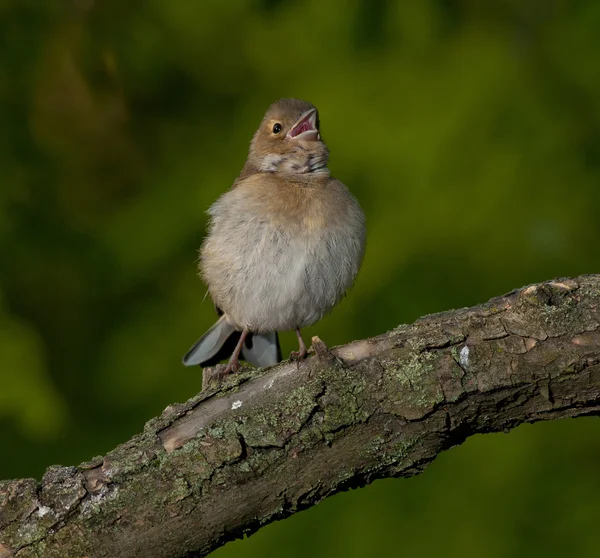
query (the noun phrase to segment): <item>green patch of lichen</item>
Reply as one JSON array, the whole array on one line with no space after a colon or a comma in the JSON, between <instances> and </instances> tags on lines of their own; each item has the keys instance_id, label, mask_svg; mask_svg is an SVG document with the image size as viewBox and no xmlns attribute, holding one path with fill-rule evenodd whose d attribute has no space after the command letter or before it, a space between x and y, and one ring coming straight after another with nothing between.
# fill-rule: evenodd
<instances>
[{"instance_id":1,"label":"green patch of lichen","mask_svg":"<svg viewBox=\"0 0 600 558\"><path fill-rule=\"evenodd\" d=\"M269 449L250 450L246 458L235 465L228 474L235 475L239 478L249 477L254 478L261 475L274 465L278 463L286 458L284 451L278 448L267 448Z\"/></svg>"},{"instance_id":2,"label":"green patch of lichen","mask_svg":"<svg viewBox=\"0 0 600 558\"><path fill-rule=\"evenodd\" d=\"M190 485L187 480L181 477L175 477L171 488L167 494L166 500L170 502L178 502L186 498L192 494L192 489Z\"/></svg>"},{"instance_id":3,"label":"green patch of lichen","mask_svg":"<svg viewBox=\"0 0 600 558\"><path fill-rule=\"evenodd\" d=\"M273 446L282 447L291 436L300 431L318 404L317 397L321 388L321 383L314 381L298 385L292 389L290 393L280 396L278 401L260 411L255 411L250 415L241 417L237 426L238 431L250 447L264 447Z\"/></svg>"},{"instance_id":4,"label":"green patch of lichen","mask_svg":"<svg viewBox=\"0 0 600 558\"><path fill-rule=\"evenodd\" d=\"M334 401L330 399L325 408L323 419L321 426L321 430L325 433L333 432L343 427L357 423L356 415L358 410L358 404L356 396L350 391L336 396Z\"/></svg>"},{"instance_id":5,"label":"green patch of lichen","mask_svg":"<svg viewBox=\"0 0 600 558\"><path fill-rule=\"evenodd\" d=\"M105 476L114 482L119 482L144 467L158 455L164 452L164 449L157 438L153 434L147 433L133 437L129 442L118 447L105 456L103 468Z\"/></svg>"},{"instance_id":6,"label":"green patch of lichen","mask_svg":"<svg viewBox=\"0 0 600 558\"><path fill-rule=\"evenodd\" d=\"M457 345L451 347L450 351L455 361L459 362L460 360L460 352L461 346Z\"/></svg>"},{"instance_id":7,"label":"green patch of lichen","mask_svg":"<svg viewBox=\"0 0 600 558\"><path fill-rule=\"evenodd\" d=\"M360 455L364 458L378 458L386 444L386 438L382 435L378 435L373 438L365 447L361 448Z\"/></svg>"},{"instance_id":8,"label":"green patch of lichen","mask_svg":"<svg viewBox=\"0 0 600 558\"><path fill-rule=\"evenodd\" d=\"M432 361L435 358L433 353L426 352L421 354L412 353L409 358L402 362L398 367L394 368L392 372L402 386L411 388L416 384L421 383L426 375L431 373L434 369Z\"/></svg>"},{"instance_id":9,"label":"green patch of lichen","mask_svg":"<svg viewBox=\"0 0 600 558\"><path fill-rule=\"evenodd\" d=\"M313 447L314 445L319 443L324 439L324 435L320 425L323 418L323 412L319 412L315 418L315 423L304 428L298 433L295 439L295 442L299 449L302 450Z\"/></svg>"},{"instance_id":10,"label":"green patch of lichen","mask_svg":"<svg viewBox=\"0 0 600 558\"><path fill-rule=\"evenodd\" d=\"M255 378L262 376L265 372L265 368L256 368L249 366L243 366L237 373L228 375L216 381L213 389L207 389L199 394L200 399L204 399L208 396L212 396L221 397L239 391L239 387L244 383Z\"/></svg>"},{"instance_id":11,"label":"green patch of lichen","mask_svg":"<svg viewBox=\"0 0 600 558\"><path fill-rule=\"evenodd\" d=\"M238 428L237 423L232 419L225 419L214 424L205 430L201 431L194 439L186 444L188 453L194 451L205 458L207 463L213 467L217 467L231 462L240 457L243 450L239 437Z\"/></svg>"},{"instance_id":12,"label":"green patch of lichen","mask_svg":"<svg viewBox=\"0 0 600 558\"><path fill-rule=\"evenodd\" d=\"M22 546L30 545L45 538L48 532L48 528L35 518L31 517L23 523L19 522L11 523L2 533L5 541L19 541L19 545Z\"/></svg>"},{"instance_id":13,"label":"green patch of lichen","mask_svg":"<svg viewBox=\"0 0 600 558\"><path fill-rule=\"evenodd\" d=\"M368 420L369 414L365 401L367 384L364 376L358 372L340 369L328 382L327 389L321 400L324 411L320 427L326 438L330 439L328 435L342 428Z\"/></svg>"},{"instance_id":14,"label":"green patch of lichen","mask_svg":"<svg viewBox=\"0 0 600 558\"><path fill-rule=\"evenodd\" d=\"M382 436L377 436L367 445L361 451L361 455L365 460L372 461L372 465L366 468L366 472L371 473L376 473L392 469L396 471L401 471L407 467L412 465L414 461L413 455L415 447L419 444L420 438L415 436L396 438L389 440Z\"/></svg>"},{"instance_id":15,"label":"green patch of lichen","mask_svg":"<svg viewBox=\"0 0 600 558\"><path fill-rule=\"evenodd\" d=\"M429 351L421 353L410 352L398 362L392 361L387 365L388 371L384 376L385 385L383 392L389 395L383 405L385 409L409 420L415 420L422 417L444 399L443 391L435 373L436 361L439 357L438 352Z\"/></svg>"},{"instance_id":16,"label":"green patch of lichen","mask_svg":"<svg viewBox=\"0 0 600 558\"><path fill-rule=\"evenodd\" d=\"M162 474L167 478L179 475L181 471L186 471L186 478L190 484L196 487L201 486L203 482L210 478L215 466L210 464L200 450L201 448L198 440L193 440L182 447L175 452L168 454L166 453L159 458L159 468Z\"/></svg>"}]
</instances>

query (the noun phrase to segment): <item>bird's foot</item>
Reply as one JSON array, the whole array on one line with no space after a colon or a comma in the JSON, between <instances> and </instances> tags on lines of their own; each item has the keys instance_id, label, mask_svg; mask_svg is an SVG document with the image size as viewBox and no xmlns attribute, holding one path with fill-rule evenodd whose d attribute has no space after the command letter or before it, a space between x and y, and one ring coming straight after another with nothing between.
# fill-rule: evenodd
<instances>
[{"instance_id":1,"label":"bird's foot","mask_svg":"<svg viewBox=\"0 0 600 558\"><path fill-rule=\"evenodd\" d=\"M306 358L308 352L305 346L298 351L292 351L290 354L289 360L292 361L296 361L297 363L298 369L300 365L300 362Z\"/></svg>"},{"instance_id":2,"label":"bird's foot","mask_svg":"<svg viewBox=\"0 0 600 558\"><path fill-rule=\"evenodd\" d=\"M240 367L239 363L236 359L235 363L230 361L227 365L219 364L213 367L203 369L202 386L202 391L206 390L210 386L216 387L218 388L225 378L229 375L238 371Z\"/></svg>"},{"instance_id":3,"label":"bird's foot","mask_svg":"<svg viewBox=\"0 0 600 558\"><path fill-rule=\"evenodd\" d=\"M222 373L223 377L232 373L235 373L239 371L240 365L239 361L237 359L233 362L230 360L229 362L224 368Z\"/></svg>"}]
</instances>

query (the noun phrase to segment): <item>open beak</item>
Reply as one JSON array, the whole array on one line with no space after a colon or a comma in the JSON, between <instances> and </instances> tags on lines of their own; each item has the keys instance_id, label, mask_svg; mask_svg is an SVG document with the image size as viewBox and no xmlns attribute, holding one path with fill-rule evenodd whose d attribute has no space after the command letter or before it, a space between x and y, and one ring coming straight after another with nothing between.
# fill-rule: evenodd
<instances>
[{"instance_id":1,"label":"open beak","mask_svg":"<svg viewBox=\"0 0 600 558\"><path fill-rule=\"evenodd\" d=\"M288 133L287 136L293 139L300 139L310 141L315 141L320 139L320 135L316 125L317 119L317 109L313 108L303 114L293 126Z\"/></svg>"}]
</instances>

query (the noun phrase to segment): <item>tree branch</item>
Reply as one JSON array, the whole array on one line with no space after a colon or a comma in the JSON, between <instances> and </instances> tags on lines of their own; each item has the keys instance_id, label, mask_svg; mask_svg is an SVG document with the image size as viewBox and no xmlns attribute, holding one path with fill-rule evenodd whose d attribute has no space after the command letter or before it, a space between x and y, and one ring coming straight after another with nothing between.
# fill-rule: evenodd
<instances>
[{"instance_id":1,"label":"tree branch","mask_svg":"<svg viewBox=\"0 0 600 558\"><path fill-rule=\"evenodd\" d=\"M143 432L112 452L76 467L50 467L39 484L33 478L0 482L0 557L147 557L165 558L203 556L228 541L313 505L331 494L384 477L409 476L421 472L441 451L458 444L472 434L507 430L524 423L600 413L600 275L552 281L518 290L476 307L431 315L370 340L357 341L331 351L314 340L318 355L298 366L286 362L267 370L244 370L217 387L211 387L186 403L173 405L146 425Z\"/></svg>"}]
</instances>

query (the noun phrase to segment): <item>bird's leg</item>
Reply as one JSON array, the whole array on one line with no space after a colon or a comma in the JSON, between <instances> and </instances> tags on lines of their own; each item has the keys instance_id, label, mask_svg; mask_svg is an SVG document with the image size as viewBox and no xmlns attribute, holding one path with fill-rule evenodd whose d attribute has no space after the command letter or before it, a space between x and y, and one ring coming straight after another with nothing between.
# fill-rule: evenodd
<instances>
[{"instance_id":1,"label":"bird's leg","mask_svg":"<svg viewBox=\"0 0 600 558\"><path fill-rule=\"evenodd\" d=\"M237 344L232 354L228 363L222 373L222 377L233 372L237 372L239 368L239 356L241 351L243 347L244 342L249 332L247 329L244 329L241 334Z\"/></svg>"},{"instance_id":2,"label":"bird's leg","mask_svg":"<svg viewBox=\"0 0 600 558\"><path fill-rule=\"evenodd\" d=\"M237 372L239 368L239 357L245 340L250 331L247 330L243 330L227 365L218 364L213 368L203 368L203 382L202 389L205 390L216 381L218 385L225 377L233 372Z\"/></svg>"},{"instance_id":3,"label":"bird's leg","mask_svg":"<svg viewBox=\"0 0 600 558\"><path fill-rule=\"evenodd\" d=\"M290 360L296 360L299 366L300 361L306 357L308 351L306 346L301 335L299 327L295 329L295 330L299 345L299 351L293 351L290 355Z\"/></svg>"}]
</instances>

